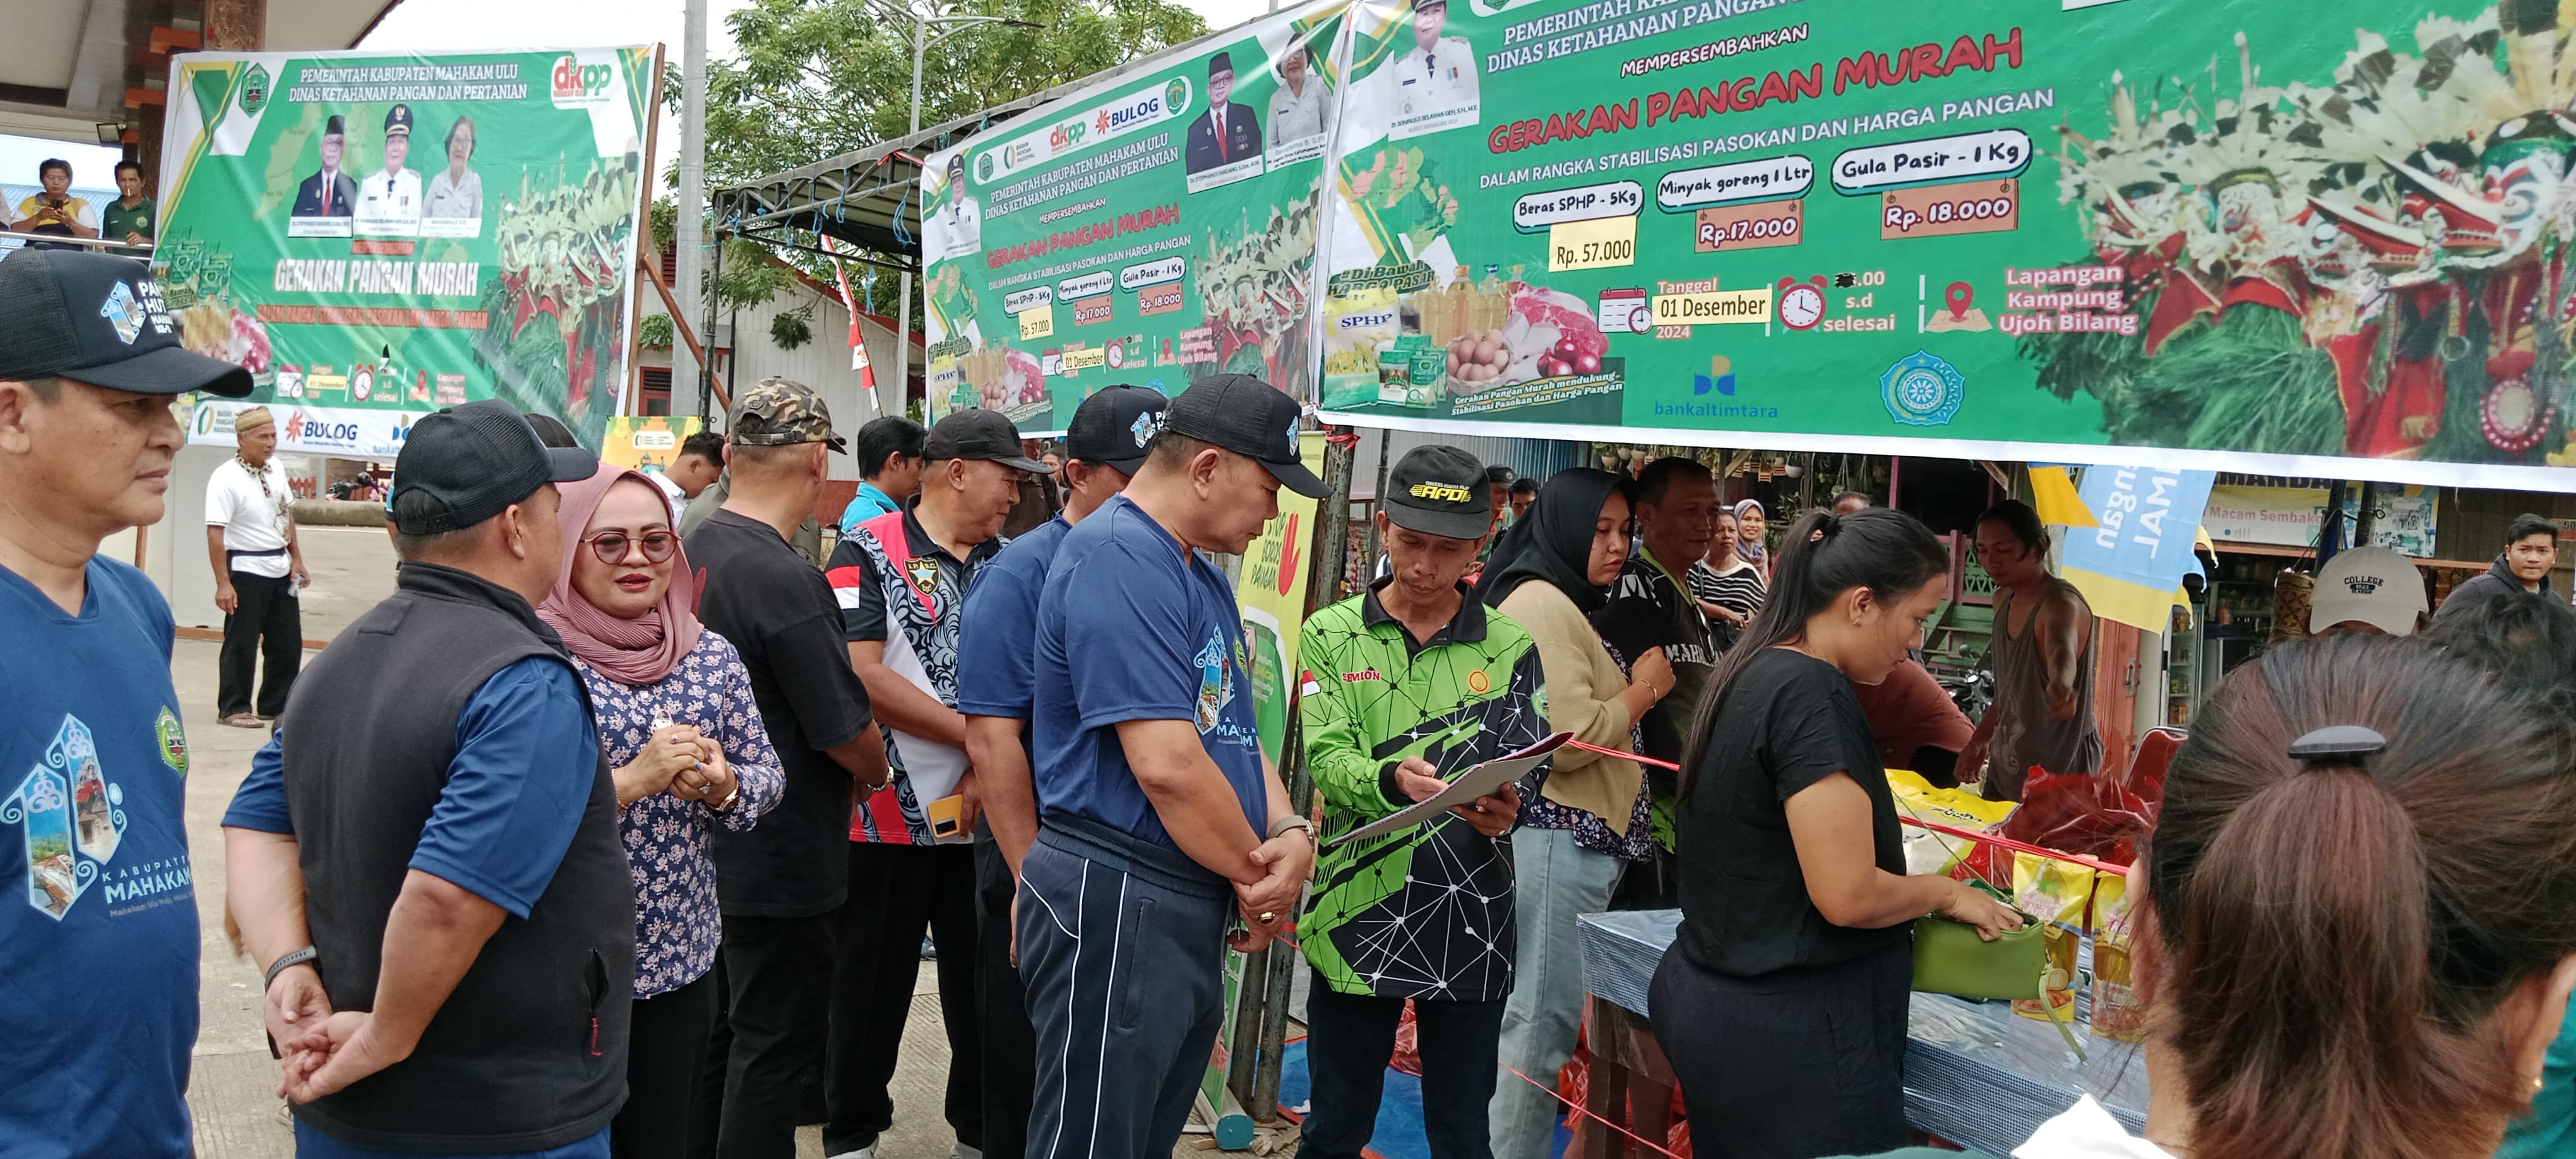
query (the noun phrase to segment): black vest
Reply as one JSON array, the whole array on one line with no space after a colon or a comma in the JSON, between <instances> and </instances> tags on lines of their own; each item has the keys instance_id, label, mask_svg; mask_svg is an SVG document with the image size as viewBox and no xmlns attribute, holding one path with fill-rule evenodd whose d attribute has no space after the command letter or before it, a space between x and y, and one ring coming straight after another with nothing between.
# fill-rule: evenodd
<instances>
[{"instance_id":1,"label":"black vest","mask_svg":"<svg viewBox=\"0 0 2576 1159\"><path fill-rule=\"evenodd\" d=\"M361 616L321 653L297 682L282 720L285 789L307 890L306 911L322 977L335 1010L372 1010L389 915L456 751L455 726L471 694L502 668L533 656L570 662L558 637L520 596L460 570L406 562L395 594ZM412 1056L333 1095L294 1109L298 1117L343 1143L368 1149L453 1153L538 1151L583 1140L603 1128L623 1102L634 955L634 902L611 779L603 757L572 845L526 920L507 916L425 1030ZM585 688L582 717L593 719Z\"/></svg>"}]
</instances>

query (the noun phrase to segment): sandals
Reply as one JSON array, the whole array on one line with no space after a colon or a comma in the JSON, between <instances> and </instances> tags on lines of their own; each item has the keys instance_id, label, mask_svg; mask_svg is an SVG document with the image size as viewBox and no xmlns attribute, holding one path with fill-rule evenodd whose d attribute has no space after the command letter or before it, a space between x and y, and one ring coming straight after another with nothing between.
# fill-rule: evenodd
<instances>
[{"instance_id":1,"label":"sandals","mask_svg":"<svg viewBox=\"0 0 2576 1159\"><path fill-rule=\"evenodd\" d=\"M253 713L242 712L222 717L220 723L232 727L250 729L266 727L266 723Z\"/></svg>"}]
</instances>

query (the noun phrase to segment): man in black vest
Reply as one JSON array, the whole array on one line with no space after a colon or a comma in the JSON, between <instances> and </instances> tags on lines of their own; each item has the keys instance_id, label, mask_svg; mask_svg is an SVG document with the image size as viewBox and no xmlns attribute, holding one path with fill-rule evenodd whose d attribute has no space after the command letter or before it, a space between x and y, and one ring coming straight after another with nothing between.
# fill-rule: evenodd
<instances>
[{"instance_id":1,"label":"man in black vest","mask_svg":"<svg viewBox=\"0 0 2576 1159\"><path fill-rule=\"evenodd\" d=\"M554 483L589 477L597 463L586 450L545 448L524 418L505 404L486 400L422 417L407 437L389 510L402 563L396 593L356 620L312 666L226 815L227 903L275 995L282 975L309 974L320 986L286 984L268 1013L303 1152L606 1155L609 1121L622 1103L633 966L633 898L610 777L596 740L587 693L561 640L532 610L556 582L564 548Z\"/></svg>"}]
</instances>

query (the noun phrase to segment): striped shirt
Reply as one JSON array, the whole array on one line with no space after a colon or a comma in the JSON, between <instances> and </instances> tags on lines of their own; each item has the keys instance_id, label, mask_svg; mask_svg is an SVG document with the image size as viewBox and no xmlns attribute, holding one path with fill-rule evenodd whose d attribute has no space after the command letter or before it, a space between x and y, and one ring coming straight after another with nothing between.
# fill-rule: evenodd
<instances>
[{"instance_id":1,"label":"striped shirt","mask_svg":"<svg viewBox=\"0 0 2576 1159\"><path fill-rule=\"evenodd\" d=\"M1721 606L1749 618L1760 609L1766 594L1766 586L1759 569L1749 562L1739 559L1731 570L1721 574L1703 561L1695 561L1688 571L1687 581L1694 598Z\"/></svg>"}]
</instances>

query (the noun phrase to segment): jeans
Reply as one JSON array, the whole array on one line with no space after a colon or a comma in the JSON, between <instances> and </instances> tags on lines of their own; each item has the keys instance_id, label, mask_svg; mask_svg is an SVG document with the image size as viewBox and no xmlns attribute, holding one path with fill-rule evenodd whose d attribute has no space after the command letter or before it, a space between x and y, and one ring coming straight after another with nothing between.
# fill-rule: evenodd
<instances>
[{"instance_id":1,"label":"jeans","mask_svg":"<svg viewBox=\"0 0 2576 1159\"><path fill-rule=\"evenodd\" d=\"M1334 992L1318 972L1309 998L1307 1041L1312 1110L1304 1123L1303 1159L1359 1159L1374 1132L1386 1074L1406 999ZM1518 1083L1518 1079L1502 1078L1496 1061L1503 1000L1469 1002L1414 999L1425 1127L1432 1159L1492 1159L1486 1115L1498 1082Z\"/></svg>"},{"instance_id":2,"label":"jeans","mask_svg":"<svg viewBox=\"0 0 2576 1159\"><path fill-rule=\"evenodd\" d=\"M1569 1060L1581 1023L1584 998L1577 916L1607 910L1626 863L1613 856L1577 847L1572 831L1523 826L1512 833L1518 908L1517 984L1504 1009L1499 1053L1501 1065L1546 1085L1544 1090L1500 1070L1490 1113L1494 1159L1548 1159L1559 1105L1553 1095L1558 1070Z\"/></svg>"}]
</instances>

